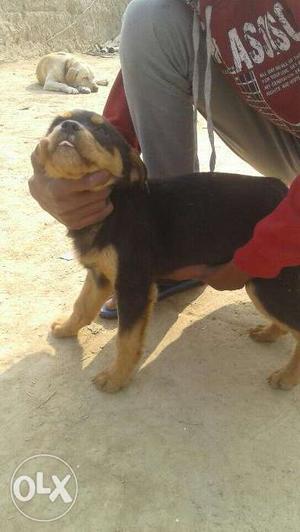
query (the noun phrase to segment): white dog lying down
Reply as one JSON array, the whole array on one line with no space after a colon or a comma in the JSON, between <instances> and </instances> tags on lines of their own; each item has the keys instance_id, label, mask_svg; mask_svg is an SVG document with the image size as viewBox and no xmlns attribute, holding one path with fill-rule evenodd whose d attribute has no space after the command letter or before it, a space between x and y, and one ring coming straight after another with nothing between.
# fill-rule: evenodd
<instances>
[{"instance_id":1,"label":"white dog lying down","mask_svg":"<svg viewBox=\"0 0 300 532\"><path fill-rule=\"evenodd\" d=\"M71 94L98 92L98 85L107 85L109 81L105 80L96 81L93 73L89 65L83 62L70 53L60 52L55 53L51 53L42 57L37 65L36 74L38 80L45 90L55 91L59 91Z\"/></svg>"}]
</instances>

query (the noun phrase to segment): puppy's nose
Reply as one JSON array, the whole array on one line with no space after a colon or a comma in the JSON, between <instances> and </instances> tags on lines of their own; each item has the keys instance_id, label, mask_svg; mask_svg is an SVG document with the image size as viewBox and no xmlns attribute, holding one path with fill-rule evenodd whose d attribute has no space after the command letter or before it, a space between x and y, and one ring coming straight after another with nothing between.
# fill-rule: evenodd
<instances>
[{"instance_id":1,"label":"puppy's nose","mask_svg":"<svg viewBox=\"0 0 300 532\"><path fill-rule=\"evenodd\" d=\"M61 127L65 133L69 134L73 134L80 130L81 129L81 125L77 122L72 120L64 120L66 121L62 122Z\"/></svg>"}]
</instances>

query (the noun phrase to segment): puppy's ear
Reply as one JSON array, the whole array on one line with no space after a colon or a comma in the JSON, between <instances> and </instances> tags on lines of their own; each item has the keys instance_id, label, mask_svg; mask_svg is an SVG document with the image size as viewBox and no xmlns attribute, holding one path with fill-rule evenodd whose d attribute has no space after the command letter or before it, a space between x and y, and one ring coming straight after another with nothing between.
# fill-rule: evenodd
<instances>
[{"instance_id":1,"label":"puppy's ear","mask_svg":"<svg viewBox=\"0 0 300 532\"><path fill-rule=\"evenodd\" d=\"M131 148L129 154L130 161L131 163L131 167L129 179L131 182L138 181L145 181L147 177L147 172L146 167L140 157L138 153L135 149Z\"/></svg>"},{"instance_id":2,"label":"puppy's ear","mask_svg":"<svg viewBox=\"0 0 300 532\"><path fill-rule=\"evenodd\" d=\"M31 155L31 161L34 171L37 171L43 169L48 155L48 150L49 140L45 137L40 140L40 141Z\"/></svg>"}]
</instances>

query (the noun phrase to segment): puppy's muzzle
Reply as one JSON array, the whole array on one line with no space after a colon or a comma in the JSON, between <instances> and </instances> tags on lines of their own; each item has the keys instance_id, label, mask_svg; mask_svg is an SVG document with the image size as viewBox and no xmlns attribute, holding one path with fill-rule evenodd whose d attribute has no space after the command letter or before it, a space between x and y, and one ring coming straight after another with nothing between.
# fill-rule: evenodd
<instances>
[{"instance_id":1,"label":"puppy's muzzle","mask_svg":"<svg viewBox=\"0 0 300 532\"><path fill-rule=\"evenodd\" d=\"M71 148L75 148L77 144L77 139L79 132L83 132L84 128L79 122L72 120L66 120L62 122L58 130L57 141L57 147Z\"/></svg>"},{"instance_id":2,"label":"puppy's muzzle","mask_svg":"<svg viewBox=\"0 0 300 532\"><path fill-rule=\"evenodd\" d=\"M75 134L82 129L83 129L83 127L79 122L71 120L66 120L61 123L61 128L63 132L67 135L73 135Z\"/></svg>"}]
</instances>

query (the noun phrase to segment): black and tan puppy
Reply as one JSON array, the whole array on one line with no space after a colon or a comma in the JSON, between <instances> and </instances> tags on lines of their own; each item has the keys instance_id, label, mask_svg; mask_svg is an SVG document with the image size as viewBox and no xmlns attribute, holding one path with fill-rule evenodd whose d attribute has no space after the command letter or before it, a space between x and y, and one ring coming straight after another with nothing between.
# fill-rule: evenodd
<instances>
[{"instance_id":1,"label":"black and tan puppy","mask_svg":"<svg viewBox=\"0 0 300 532\"><path fill-rule=\"evenodd\" d=\"M250 239L256 223L273 210L286 194L287 188L277 179L218 173L213 174L205 173L181 176L173 179L163 179L147 182L145 168L139 157L112 126L96 113L78 110L56 117L45 138L40 141L34 155L50 177L56 178L77 179L88 173L101 169L109 170L112 176L111 183L112 188L111 199L114 209L104 222L79 230L70 231L80 261L87 269L86 281L69 318L53 322L52 333L58 337L72 336L94 319L103 303L115 290L117 294L119 321L117 343L118 355L112 366L97 375L94 380L97 386L107 391L117 391L127 384L140 358L146 326L156 297L156 280L177 268L195 264L217 265L229 261L236 250ZM289 389L300 381L300 267L285 268L277 278L269 280L253 279L247 285L248 294L259 310L270 318L272 324L252 330L252 337L259 341L272 341L289 330L298 342L292 359L286 367L272 374L268 381L273 387Z\"/></svg>"}]
</instances>

